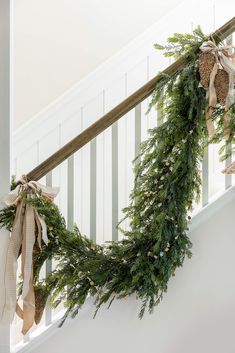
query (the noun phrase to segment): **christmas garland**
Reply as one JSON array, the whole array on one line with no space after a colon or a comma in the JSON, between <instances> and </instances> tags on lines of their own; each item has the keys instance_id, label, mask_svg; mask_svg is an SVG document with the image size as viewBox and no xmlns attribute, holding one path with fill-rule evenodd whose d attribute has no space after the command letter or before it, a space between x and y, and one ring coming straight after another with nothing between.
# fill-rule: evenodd
<instances>
[{"instance_id":1,"label":"christmas garland","mask_svg":"<svg viewBox=\"0 0 235 353\"><path fill-rule=\"evenodd\" d=\"M56 308L62 301L67 309L61 325L68 316L75 317L89 295L93 297L97 311L104 302L111 304L115 298L119 299L134 294L143 302L138 316L143 317L146 307L152 312L154 308L161 300L171 277L175 275L176 269L183 265L184 259L191 256L191 242L188 235L189 212L192 208L193 200L199 199L201 186L200 167L204 150L209 141L214 142L222 141L224 134L224 116L229 117L229 122L226 126L228 133L226 144L235 142L235 109L233 104L228 110L221 101L210 110L208 119L216 125L216 130L209 140L208 133L208 122L205 118L208 102L204 86L200 84L203 68L200 48L204 42L210 40L197 28L192 34L176 34L169 39L166 46L155 45L157 49L165 50L165 56L172 56L177 59L182 56L186 58L187 64L172 76L163 75L152 96L149 109L156 105L162 115L162 125L149 131L150 137L141 144L141 152L135 162L135 181L133 190L130 196L130 205L123 210L130 223L130 230L123 230L120 222L118 226L124 235L124 239L117 242L110 242L100 246L81 234L76 225L72 231L67 230L65 222L56 205L40 194L30 198L23 196L25 204L30 203L45 220L48 231L48 245L42 244L40 250L35 242L33 268L33 283L35 291L36 305L35 323L39 322L44 307L49 296L51 304ZM0 211L0 225L12 230L16 209L15 205ZM53 258L59 261L56 268L44 281L39 278L40 269L46 260ZM224 154L223 159L232 153L231 149ZM21 282L19 292L23 290Z\"/></svg>"}]
</instances>

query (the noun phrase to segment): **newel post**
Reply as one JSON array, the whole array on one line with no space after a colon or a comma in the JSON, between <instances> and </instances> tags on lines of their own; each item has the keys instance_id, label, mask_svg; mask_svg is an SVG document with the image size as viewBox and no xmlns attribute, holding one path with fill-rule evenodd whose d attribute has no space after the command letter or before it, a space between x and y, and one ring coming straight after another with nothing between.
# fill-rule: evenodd
<instances>
[{"instance_id":1,"label":"newel post","mask_svg":"<svg viewBox=\"0 0 235 353\"><path fill-rule=\"evenodd\" d=\"M12 25L11 27L12 15L12 0L1 0L0 3L0 198L9 191L10 183L11 150L11 106L12 102L11 91L11 43L12 45L11 37ZM5 295L3 276L7 247L9 239L9 233L4 230L0 230L0 298L2 302ZM0 316L0 353L10 353L10 324L2 321Z\"/></svg>"}]
</instances>

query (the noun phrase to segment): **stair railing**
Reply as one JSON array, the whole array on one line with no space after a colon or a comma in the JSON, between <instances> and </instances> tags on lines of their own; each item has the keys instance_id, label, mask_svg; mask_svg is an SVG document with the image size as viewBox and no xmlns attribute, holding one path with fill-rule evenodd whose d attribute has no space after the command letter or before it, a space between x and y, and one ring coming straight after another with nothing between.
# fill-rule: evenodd
<instances>
[{"instance_id":1,"label":"stair railing","mask_svg":"<svg viewBox=\"0 0 235 353\"><path fill-rule=\"evenodd\" d=\"M67 144L27 174L28 179L33 180L38 180L46 175L65 160L71 156L89 142L93 140L98 135L104 131L109 127L134 108L144 100L151 95L160 79L161 79L161 75L159 74L131 95L109 112L102 117ZM235 30L235 16L233 18L213 33L211 34L215 40L218 36L222 41L229 36ZM167 75L172 75L186 65L187 59L183 58L176 61L162 72Z\"/></svg>"}]
</instances>

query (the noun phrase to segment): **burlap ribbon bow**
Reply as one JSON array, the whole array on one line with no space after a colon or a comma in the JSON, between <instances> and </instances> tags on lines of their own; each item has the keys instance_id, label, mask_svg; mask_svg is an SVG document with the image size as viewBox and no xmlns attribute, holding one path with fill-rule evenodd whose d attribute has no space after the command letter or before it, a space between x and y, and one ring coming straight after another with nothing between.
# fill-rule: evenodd
<instances>
[{"instance_id":1,"label":"burlap ribbon bow","mask_svg":"<svg viewBox=\"0 0 235 353\"><path fill-rule=\"evenodd\" d=\"M208 106L206 110L206 119L208 131L209 135L213 137L215 133L215 128L211 117L213 110L216 106L217 102L217 96L215 86L215 78L217 73L219 69L223 69L227 72L229 81L227 97L226 96L225 107L226 112L235 102L234 88L235 66L234 60L234 55L229 52L234 48L230 46L224 47L219 47L212 41L207 41L202 44L200 48L201 52L209 52L214 55L216 60L210 75L210 80L208 90ZM225 129L224 138L227 140L229 137L229 130L228 128L230 121L229 117L227 113L225 113L224 118L224 131Z\"/></svg>"},{"instance_id":2,"label":"burlap ribbon bow","mask_svg":"<svg viewBox=\"0 0 235 353\"><path fill-rule=\"evenodd\" d=\"M24 175L20 181L21 183L12 191L4 197L4 201L7 206L16 205L16 213L11 234L8 250L5 271L5 302L3 308L2 317L8 317L12 322L15 312L22 318L23 324L22 333L25 335L34 324L35 310L35 298L33 284L33 250L35 242L37 241L40 249L43 242L48 245L47 228L44 218L38 214L37 210L29 203L25 203L22 197L22 193L26 193L27 198L35 197L35 194L41 195L45 197L52 203L59 190L55 188L48 187L34 181L28 181ZM22 298L23 300L23 309L21 309L16 299L16 287L17 261L21 251L21 269L23 280Z\"/></svg>"}]
</instances>

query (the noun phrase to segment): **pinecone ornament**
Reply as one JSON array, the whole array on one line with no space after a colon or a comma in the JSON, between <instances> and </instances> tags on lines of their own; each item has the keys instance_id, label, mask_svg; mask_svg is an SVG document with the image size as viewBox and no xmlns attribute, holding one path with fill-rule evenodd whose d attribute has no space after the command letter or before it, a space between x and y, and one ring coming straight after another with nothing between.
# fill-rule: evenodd
<instances>
[{"instance_id":1,"label":"pinecone ornament","mask_svg":"<svg viewBox=\"0 0 235 353\"><path fill-rule=\"evenodd\" d=\"M210 77L210 75L215 63L216 63L216 59L215 55L209 52L204 52L199 54L199 65L200 81L202 86L206 89L209 87Z\"/></svg>"},{"instance_id":2,"label":"pinecone ornament","mask_svg":"<svg viewBox=\"0 0 235 353\"><path fill-rule=\"evenodd\" d=\"M33 290L35 290L35 313L34 320L36 325L40 323L42 317L46 304L48 297L47 293L46 296L43 289L44 288L37 288L37 287Z\"/></svg>"},{"instance_id":3,"label":"pinecone ornament","mask_svg":"<svg viewBox=\"0 0 235 353\"><path fill-rule=\"evenodd\" d=\"M210 80L210 76L215 63L216 63L216 59L215 55L210 52L204 52L199 55L199 65L200 81L202 85L205 89L209 89ZM228 74L224 69L220 68L219 68L217 73L215 77L214 84L216 92L217 98L218 103L225 105L227 96L228 95L229 85L229 78Z\"/></svg>"},{"instance_id":4,"label":"pinecone ornament","mask_svg":"<svg viewBox=\"0 0 235 353\"><path fill-rule=\"evenodd\" d=\"M34 320L36 325L40 323L46 304L48 297L48 295L42 287L34 286L35 302L35 313ZM33 250L33 259L35 262L36 257L40 254L41 250L37 242L35 242Z\"/></svg>"},{"instance_id":5,"label":"pinecone ornament","mask_svg":"<svg viewBox=\"0 0 235 353\"><path fill-rule=\"evenodd\" d=\"M217 98L218 102L223 105L225 105L227 96L228 95L229 85L229 77L228 73L224 70L223 69L219 69L215 77L214 85L215 87Z\"/></svg>"}]
</instances>

